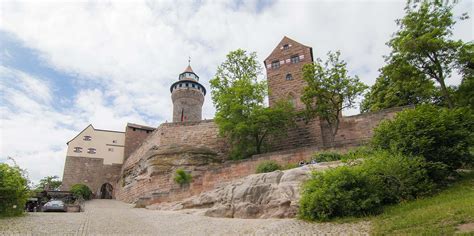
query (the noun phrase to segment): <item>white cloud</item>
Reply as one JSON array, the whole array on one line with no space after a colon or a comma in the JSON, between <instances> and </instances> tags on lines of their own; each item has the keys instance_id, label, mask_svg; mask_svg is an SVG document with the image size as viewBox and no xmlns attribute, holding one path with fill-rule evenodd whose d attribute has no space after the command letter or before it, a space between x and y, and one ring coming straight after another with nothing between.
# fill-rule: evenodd
<instances>
[{"instance_id":1,"label":"white cloud","mask_svg":"<svg viewBox=\"0 0 474 236\"><path fill-rule=\"evenodd\" d=\"M313 48L315 57L324 57L328 50L341 50L343 57L348 63L350 72L358 74L363 81L370 85L374 83L378 70L384 63L382 56L389 52L385 44L396 29L395 19L403 16L404 1L275 1L257 13L256 1L243 1L239 4L216 0L198 2L170 1L34 1L25 2L13 1L1 2L0 29L13 34L22 41L25 46L36 50L46 64L58 70L76 75L79 92L71 107L62 112L54 111L49 104L54 100L50 87L55 86L44 82L46 78L38 78L15 71L22 84L8 92L9 101L15 109L1 107L2 114L7 113L2 122L2 154L27 149L43 153L61 145L90 122L99 128L122 130L126 122L157 124L171 119L172 110L169 87L186 66L188 56L192 57L192 66L199 75L203 84L209 89L208 81L229 51L239 48L257 52L261 61L266 57L281 39L285 35ZM472 41L472 19L458 23L454 31L455 37ZM208 92L203 113L205 118L213 118L214 109ZM472 1L464 0L455 10L457 15L467 10L472 18ZM33 134L27 141L32 143L24 146L21 132ZM26 148L38 139L42 142L34 148ZM448 80L452 84L459 84L459 77ZM49 138L42 137L47 133L58 129ZM71 129L60 129L58 124L63 124ZM34 124L34 131L28 130L29 124ZM3 49L2 55L12 54ZM15 113L19 117L8 118Z\"/></svg>"}]
</instances>

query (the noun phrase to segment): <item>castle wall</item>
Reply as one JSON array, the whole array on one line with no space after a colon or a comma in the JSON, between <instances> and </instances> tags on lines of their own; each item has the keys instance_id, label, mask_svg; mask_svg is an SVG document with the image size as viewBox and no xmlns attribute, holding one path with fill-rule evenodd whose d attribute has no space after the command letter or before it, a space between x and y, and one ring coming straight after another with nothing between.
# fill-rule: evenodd
<instances>
[{"instance_id":1,"label":"castle wall","mask_svg":"<svg viewBox=\"0 0 474 236\"><path fill-rule=\"evenodd\" d=\"M312 154L317 151L326 150L330 148L340 151L344 151L352 147L365 144L373 133L372 129L382 120L393 118L395 114L404 108L403 107L384 110L379 112L364 114L342 118L340 129L334 143L322 143L328 134L327 127L316 119L308 123L300 120L295 128L290 131L287 137L276 142L274 148L283 150L254 156L249 159L238 161L227 161L221 164L215 164L204 166L184 167L193 175L193 180L189 187L182 188L173 181L174 169L169 169L166 173L145 178L135 178L131 183L124 186L118 186L119 189L117 199L128 202L134 202L140 199L147 204L159 202L175 201L210 190L220 185L224 185L229 181L255 173L256 168L259 163L266 160L272 160L282 165L290 163L297 163L302 160L309 160ZM162 145L181 144L188 144L194 146L207 146L225 156L227 148L225 141L218 137L218 129L215 123L211 121L203 121L201 122L170 123L161 125L149 139L125 162L124 169L133 168L141 157L153 146L149 143Z\"/></svg>"},{"instance_id":2,"label":"castle wall","mask_svg":"<svg viewBox=\"0 0 474 236\"><path fill-rule=\"evenodd\" d=\"M72 186L79 183L87 185L91 190L95 196L99 196L100 188L104 183L109 183L114 187L113 195L116 191L116 183L120 176L122 164L104 164L104 159L100 158L79 157L73 156L67 156L64 169L64 174L63 176L61 190L65 191L69 191Z\"/></svg>"},{"instance_id":3,"label":"castle wall","mask_svg":"<svg viewBox=\"0 0 474 236\"><path fill-rule=\"evenodd\" d=\"M166 123L162 124L144 140L141 146L134 151L124 163L123 168L125 170L131 169L137 164L147 151L151 149L154 146L182 145L199 146L204 146L216 151L219 157L223 157L228 150L228 146L224 139L219 137L218 126L211 120L202 120L204 121L190 122L186 122Z\"/></svg>"},{"instance_id":4,"label":"castle wall","mask_svg":"<svg viewBox=\"0 0 474 236\"><path fill-rule=\"evenodd\" d=\"M360 145L367 143L373 134L373 129L383 120L388 119L392 119L397 113L404 109L410 108L412 106L407 106L403 107L397 107L383 110L376 112L365 113L357 115L351 116L343 117L339 126L339 129L332 143L330 138L331 134L328 126L326 122L321 122L321 126L323 141L324 146L329 147L339 147L347 145L351 146Z\"/></svg>"}]
</instances>

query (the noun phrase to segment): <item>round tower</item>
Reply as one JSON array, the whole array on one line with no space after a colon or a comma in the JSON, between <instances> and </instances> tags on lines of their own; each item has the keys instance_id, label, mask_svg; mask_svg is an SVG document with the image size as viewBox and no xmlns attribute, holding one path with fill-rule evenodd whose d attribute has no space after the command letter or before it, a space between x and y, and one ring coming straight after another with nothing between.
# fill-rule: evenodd
<instances>
[{"instance_id":1,"label":"round tower","mask_svg":"<svg viewBox=\"0 0 474 236\"><path fill-rule=\"evenodd\" d=\"M179 80L171 85L170 89L173 105L173 122L196 121L200 121L202 118L202 106L204 101L204 97L206 93L206 89L199 82L199 77L193 71L190 65L188 65L184 72L179 75Z\"/></svg>"}]
</instances>

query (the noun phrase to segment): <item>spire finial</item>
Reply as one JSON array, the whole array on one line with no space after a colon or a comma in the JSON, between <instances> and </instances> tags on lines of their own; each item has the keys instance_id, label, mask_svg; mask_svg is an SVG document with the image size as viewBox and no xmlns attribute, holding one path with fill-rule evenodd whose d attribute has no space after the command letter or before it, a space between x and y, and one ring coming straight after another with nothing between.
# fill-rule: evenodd
<instances>
[{"instance_id":1,"label":"spire finial","mask_svg":"<svg viewBox=\"0 0 474 236\"><path fill-rule=\"evenodd\" d=\"M188 58L188 66L190 66L191 57L189 55Z\"/></svg>"}]
</instances>

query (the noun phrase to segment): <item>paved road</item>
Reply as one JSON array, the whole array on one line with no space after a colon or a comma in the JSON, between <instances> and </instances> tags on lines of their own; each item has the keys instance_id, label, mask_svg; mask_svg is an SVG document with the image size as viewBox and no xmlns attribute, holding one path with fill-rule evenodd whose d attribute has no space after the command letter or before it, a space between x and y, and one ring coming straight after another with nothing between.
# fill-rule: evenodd
<instances>
[{"instance_id":1,"label":"paved road","mask_svg":"<svg viewBox=\"0 0 474 236\"><path fill-rule=\"evenodd\" d=\"M79 213L31 213L24 217L0 219L0 235L102 235L106 234L113 235L244 235L248 234L257 235L304 235L327 234L364 234L369 229L369 224L364 222L354 224L308 223L292 219L237 219L215 218L192 214L186 214L179 212L160 211L134 208L128 204L113 200L93 200L86 203L86 211Z\"/></svg>"}]
</instances>

